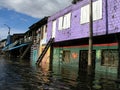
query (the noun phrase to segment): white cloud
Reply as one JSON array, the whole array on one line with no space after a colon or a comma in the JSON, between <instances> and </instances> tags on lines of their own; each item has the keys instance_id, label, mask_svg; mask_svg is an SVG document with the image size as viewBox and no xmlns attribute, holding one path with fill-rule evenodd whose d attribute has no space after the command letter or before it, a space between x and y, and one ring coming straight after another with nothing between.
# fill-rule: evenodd
<instances>
[{"instance_id":1,"label":"white cloud","mask_svg":"<svg viewBox=\"0 0 120 90\"><path fill-rule=\"evenodd\" d=\"M3 8L7 8L9 10L13 10L17 12L21 13L37 18L43 18L45 16L49 16L57 12L62 9L63 9L71 4L72 0L0 0L0 9ZM8 33L8 28L4 27L0 27L0 40L6 38ZM13 28L12 27L11 34L16 33L23 33L24 30L21 30ZM20 17L21 21L27 22L27 20L23 18L21 18ZM3 21L5 21L1 19L3 18L0 18L1 21ZM10 17L13 18L15 17ZM2 23L4 22L0 22L1 23Z\"/></svg>"},{"instance_id":2,"label":"white cloud","mask_svg":"<svg viewBox=\"0 0 120 90\"><path fill-rule=\"evenodd\" d=\"M72 0L0 0L0 7L3 7L14 10L21 13L26 14L30 16L38 18L42 18L42 17L51 15L68 6L71 4Z\"/></svg>"}]
</instances>

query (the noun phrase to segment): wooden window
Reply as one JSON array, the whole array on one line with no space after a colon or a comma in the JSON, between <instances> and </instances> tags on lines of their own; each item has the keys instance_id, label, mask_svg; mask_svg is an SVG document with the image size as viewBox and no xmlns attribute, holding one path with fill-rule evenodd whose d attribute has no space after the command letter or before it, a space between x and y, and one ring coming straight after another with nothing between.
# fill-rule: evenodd
<instances>
[{"instance_id":1,"label":"wooden window","mask_svg":"<svg viewBox=\"0 0 120 90\"><path fill-rule=\"evenodd\" d=\"M71 19L71 13L69 13L65 15L66 17L66 28L69 28L70 27Z\"/></svg>"},{"instance_id":2,"label":"wooden window","mask_svg":"<svg viewBox=\"0 0 120 90\"><path fill-rule=\"evenodd\" d=\"M62 30L63 28L63 17L60 17L59 19L58 30Z\"/></svg>"},{"instance_id":3,"label":"wooden window","mask_svg":"<svg viewBox=\"0 0 120 90\"><path fill-rule=\"evenodd\" d=\"M56 30L56 20L54 20L52 24L52 38L55 38Z\"/></svg>"},{"instance_id":4,"label":"wooden window","mask_svg":"<svg viewBox=\"0 0 120 90\"><path fill-rule=\"evenodd\" d=\"M63 29L66 29L67 27L67 15L64 15L63 22Z\"/></svg>"},{"instance_id":5,"label":"wooden window","mask_svg":"<svg viewBox=\"0 0 120 90\"><path fill-rule=\"evenodd\" d=\"M45 29L46 29L45 25L43 25L43 39L45 36Z\"/></svg>"},{"instance_id":6,"label":"wooden window","mask_svg":"<svg viewBox=\"0 0 120 90\"><path fill-rule=\"evenodd\" d=\"M45 25L45 33L47 33L47 25Z\"/></svg>"},{"instance_id":7,"label":"wooden window","mask_svg":"<svg viewBox=\"0 0 120 90\"><path fill-rule=\"evenodd\" d=\"M41 31L40 36L41 34L41 39L43 39L43 27L40 28Z\"/></svg>"},{"instance_id":8,"label":"wooden window","mask_svg":"<svg viewBox=\"0 0 120 90\"><path fill-rule=\"evenodd\" d=\"M89 5L87 5L81 8L81 21L80 22L81 24L89 22Z\"/></svg>"},{"instance_id":9,"label":"wooden window","mask_svg":"<svg viewBox=\"0 0 120 90\"><path fill-rule=\"evenodd\" d=\"M102 18L102 0L99 0L93 3L93 20L98 20Z\"/></svg>"},{"instance_id":10,"label":"wooden window","mask_svg":"<svg viewBox=\"0 0 120 90\"><path fill-rule=\"evenodd\" d=\"M102 56L101 61L101 65L108 66L112 66L117 67L118 66L118 62L119 58L118 51L117 49L110 49L108 50L102 50Z\"/></svg>"},{"instance_id":11,"label":"wooden window","mask_svg":"<svg viewBox=\"0 0 120 90\"><path fill-rule=\"evenodd\" d=\"M44 26L44 38L48 37L47 36L47 28L45 24Z\"/></svg>"},{"instance_id":12,"label":"wooden window","mask_svg":"<svg viewBox=\"0 0 120 90\"><path fill-rule=\"evenodd\" d=\"M94 2L93 3L93 20L97 20L102 19L102 0L98 0ZM89 6L90 8L89 4L87 5L82 7L81 10L80 20L80 24L83 24L89 22L89 13L90 11Z\"/></svg>"},{"instance_id":13,"label":"wooden window","mask_svg":"<svg viewBox=\"0 0 120 90\"><path fill-rule=\"evenodd\" d=\"M70 61L70 51L68 50L64 50L63 53L63 60L62 58L63 62L69 63Z\"/></svg>"},{"instance_id":14,"label":"wooden window","mask_svg":"<svg viewBox=\"0 0 120 90\"><path fill-rule=\"evenodd\" d=\"M71 13L69 13L65 14L65 15L60 17L59 19L58 30L62 30L65 29L70 28L71 20Z\"/></svg>"}]
</instances>

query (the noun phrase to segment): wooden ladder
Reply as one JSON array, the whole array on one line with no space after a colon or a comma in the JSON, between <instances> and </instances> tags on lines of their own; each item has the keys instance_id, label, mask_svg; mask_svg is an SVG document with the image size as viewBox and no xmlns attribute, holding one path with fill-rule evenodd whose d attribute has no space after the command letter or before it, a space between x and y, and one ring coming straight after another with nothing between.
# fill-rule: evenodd
<instances>
[{"instance_id":1,"label":"wooden ladder","mask_svg":"<svg viewBox=\"0 0 120 90\"><path fill-rule=\"evenodd\" d=\"M36 63L38 66L40 64L44 56L49 48L52 44L54 40L54 38L50 38L50 39L44 49L41 54L38 58L37 62Z\"/></svg>"}]
</instances>

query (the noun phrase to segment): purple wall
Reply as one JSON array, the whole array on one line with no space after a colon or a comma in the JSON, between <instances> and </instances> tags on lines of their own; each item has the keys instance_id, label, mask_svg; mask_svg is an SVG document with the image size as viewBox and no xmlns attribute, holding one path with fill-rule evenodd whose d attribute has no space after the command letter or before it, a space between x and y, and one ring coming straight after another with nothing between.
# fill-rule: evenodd
<instances>
[{"instance_id":1,"label":"purple wall","mask_svg":"<svg viewBox=\"0 0 120 90\"><path fill-rule=\"evenodd\" d=\"M108 6L108 11L109 17L108 15L109 19L108 18L109 25L109 33L113 33L120 32L120 0L108 0L109 5Z\"/></svg>"},{"instance_id":2,"label":"purple wall","mask_svg":"<svg viewBox=\"0 0 120 90\"><path fill-rule=\"evenodd\" d=\"M89 35L89 25L88 23L84 24L80 24L80 8L83 6L87 5L89 0L84 0L74 5L72 5L68 7L63 10L60 11L48 18L48 29L47 27L48 31L47 33L48 41L51 36L52 32L52 22L53 20L57 20L57 27L55 41L56 42L67 40L77 39L82 38L88 37ZM100 20L94 21L93 26L94 30L93 28L93 34L94 36L106 34L107 31L109 33L120 32L120 0L107 0L103 0L102 15L102 19ZM63 30L58 30L58 18L63 15L69 12L70 12L72 13L71 18L71 27L69 29ZM108 2L108 16L106 13L106 9L107 5L106 7L106 1ZM108 27L108 31L107 29ZM106 24L107 23L109 24Z\"/></svg>"}]
</instances>

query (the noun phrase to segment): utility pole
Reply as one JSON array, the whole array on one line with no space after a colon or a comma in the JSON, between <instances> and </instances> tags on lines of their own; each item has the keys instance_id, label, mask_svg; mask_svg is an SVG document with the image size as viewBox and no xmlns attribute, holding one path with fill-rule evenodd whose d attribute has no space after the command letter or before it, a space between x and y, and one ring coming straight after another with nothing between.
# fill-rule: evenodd
<instances>
[{"instance_id":1,"label":"utility pole","mask_svg":"<svg viewBox=\"0 0 120 90\"><path fill-rule=\"evenodd\" d=\"M9 45L11 43L10 34L10 29L11 29L7 24L3 24L8 28L8 34L7 38L6 45Z\"/></svg>"},{"instance_id":2,"label":"utility pole","mask_svg":"<svg viewBox=\"0 0 120 90\"><path fill-rule=\"evenodd\" d=\"M88 10L90 10L89 15L89 44L88 57L88 74L91 74L92 68L92 54L93 44L92 40L93 34L93 10L92 6L93 8L92 1L93 0L89 0L90 5L89 6L90 9Z\"/></svg>"},{"instance_id":3,"label":"utility pole","mask_svg":"<svg viewBox=\"0 0 120 90\"><path fill-rule=\"evenodd\" d=\"M6 24L3 25L7 26L8 30L8 35L6 43L6 46L10 44L11 44L10 31L10 27ZM7 54L10 58L11 57L11 53L10 55L11 51L10 50ZM9 47L8 48L9 50Z\"/></svg>"},{"instance_id":4,"label":"utility pole","mask_svg":"<svg viewBox=\"0 0 120 90\"><path fill-rule=\"evenodd\" d=\"M88 54L88 74L91 74L93 68L92 67L92 57L93 43L92 39L93 37L93 9L92 0L89 0L89 41ZM75 4L79 1L83 1L81 0L73 0L72 3Z\"/></svg>"}]
</instances>

